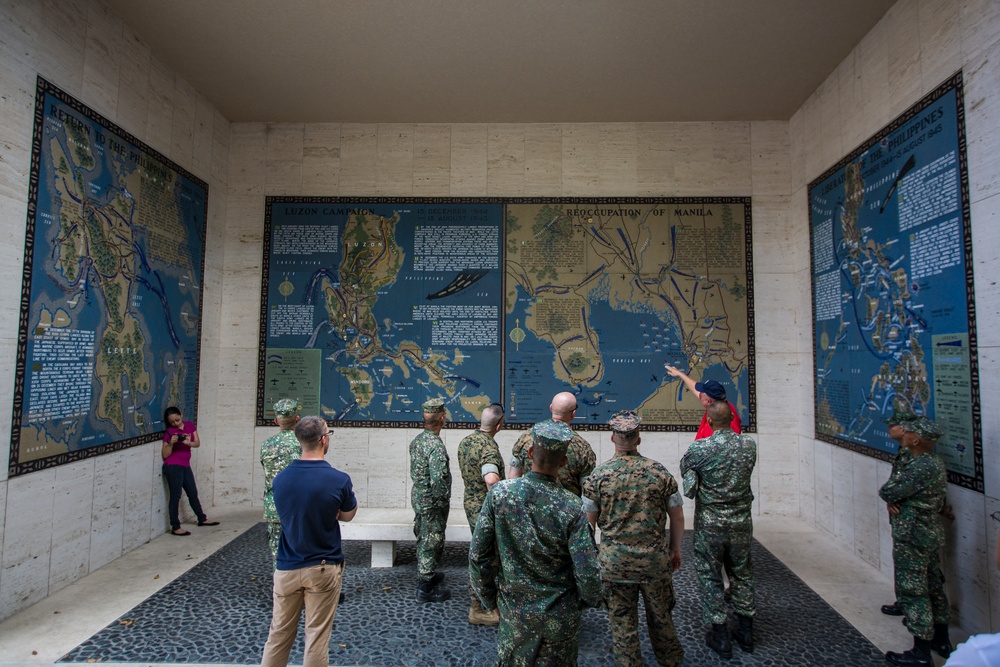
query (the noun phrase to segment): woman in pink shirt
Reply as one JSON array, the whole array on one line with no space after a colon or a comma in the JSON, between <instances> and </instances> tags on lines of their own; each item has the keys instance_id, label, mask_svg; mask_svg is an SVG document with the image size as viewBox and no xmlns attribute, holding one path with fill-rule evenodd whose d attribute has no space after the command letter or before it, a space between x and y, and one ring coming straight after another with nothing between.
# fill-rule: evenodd
<instances>
[{"instance_id":1,"label":"woman in pink shirt","mask_svg":"<svg viewBox=\"0 0 1000 667\"><path fill-rule=\"evenodd\" d=\"M163 459L162 473L168 484L169 494L168 506L172 535L187 536L190 532L181 528L179 517L179 505L182 488L186 494L191 507L198 519L198 526L213 526L219 523L215 521L209 521L204 513L199 500L194 477L190 465L191 449L200 446L195 424L184 420L181 412L177 407L171 406L164 411L164 421L167 425L163 440L161 455Z\"/></svg>"}]
</instances>

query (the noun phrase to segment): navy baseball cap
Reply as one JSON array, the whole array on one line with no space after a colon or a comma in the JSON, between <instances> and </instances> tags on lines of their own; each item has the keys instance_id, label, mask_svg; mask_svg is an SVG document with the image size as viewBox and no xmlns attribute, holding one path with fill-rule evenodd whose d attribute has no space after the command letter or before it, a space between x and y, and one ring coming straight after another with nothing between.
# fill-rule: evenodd
<instances>
[{"instance_id":1,"label":"navy baseball cap","mask_svg":"<svg viewBox=\"0 0 1000 667\"><path fill-rule=\"evenodd\" d=\"M703 393L716 400L726 400L727 395L725 389L722 384L714 380L710 380L703 382L698 382L695 384L695 388L699 393Z\"/></svg>"}]
</instances>

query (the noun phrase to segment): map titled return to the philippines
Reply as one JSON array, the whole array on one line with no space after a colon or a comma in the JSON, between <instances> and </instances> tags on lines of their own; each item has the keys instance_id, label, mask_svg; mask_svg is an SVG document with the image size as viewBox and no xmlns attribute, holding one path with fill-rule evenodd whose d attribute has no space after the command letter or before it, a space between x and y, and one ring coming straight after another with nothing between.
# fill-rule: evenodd
<instances>
[{"instance_id":1,"label":"map titled return to the philippines","mask_svg":"<svg viewBox=\"0 0 1000 667\"><path fill-rule=\"evenodd\" d=\"M298 398L306 412L353 424L412 426L421 419L421 405L428 397L444 397L450 422L477 423L484 407L495 401L505 404L509 424L528 424L548 417L551 397L562 390L575 393L580 407L575 426L603 426L614 412L626 408L640 410L649 429L687 430L696 426L704 410L693 395L663 370L666 362L680 367L697 379L717 379L726 385L747 426L753 429L754 401L749 199L508 200L295 198L269 197L266 203L265 281L262 302L258 425L267 424L273 416L268 409L280 397Z\"/></svg>"},{"instance_id":2,"label":"map titled return to the philippines","mask_svg":"<svg viewBox=\"0 0 1000 667\"><path fill-rule=\"evenodd\" d=\"M22 301L15 391L10 473L18 474L145 442L163 429L162 412L169 405L179 406L190 418L196 414L204 230L207 204L207 186L40 77L37 92Z\"/></svg>"},{"instance_id":3,"label":"map titled return to the philippines","mask_svg":"<svg viewBox=\"0 0 1000 667\"><path fill-rule=\"evenodd\" d=\"M931 417L947 430L936 450L945 461L952 482L983 491L983 480L974 312L972 274L961 80L960 73L919 103L809 186L815 342L816 438L885 458L896 454L897 444L889 438L884 421L897 409Z\"/></svg>"}]
</instances>

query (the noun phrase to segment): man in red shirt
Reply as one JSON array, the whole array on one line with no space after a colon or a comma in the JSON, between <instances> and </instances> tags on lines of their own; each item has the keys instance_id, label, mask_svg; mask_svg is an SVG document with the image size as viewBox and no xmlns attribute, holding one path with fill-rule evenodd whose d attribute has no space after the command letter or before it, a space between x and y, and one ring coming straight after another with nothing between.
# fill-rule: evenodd
<instances>
[{"instance_id":1,"label":"man in red shirt","mask_svg":"<svg viewBox=\"0 0 1000 667\"><path fill-rule=\"evenodd\" d=\"M667 364L665 368L670 376L680 378L691 392L695 394L706 410L715 400L727 401L726 390L722 384L714 380L708 380L704 382L696 382L690 377L675 367ZM701 439L713 435L713 430L707 421L707 411L701 421L695 439ZM730 401L729 405L733 418L731 424L732 430L737 434L741 433L741 420L735 406Z\"/></svg>"}]
</instances>

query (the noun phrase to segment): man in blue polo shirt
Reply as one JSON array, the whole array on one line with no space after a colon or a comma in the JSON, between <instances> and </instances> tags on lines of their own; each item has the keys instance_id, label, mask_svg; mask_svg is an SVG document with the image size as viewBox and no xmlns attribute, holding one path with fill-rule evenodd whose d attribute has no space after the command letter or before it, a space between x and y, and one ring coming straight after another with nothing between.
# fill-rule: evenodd
<instances>
[{"instance_id":1,"label":"man in blue polo shirt","mask_svg":"<svg viewBox=\"0 0 1000 667\"><path fill-rule=\"evenodd\" d=\"M302 447L302 455L275 477L272 486L275 505L282 527L273 586L273 614L268 638L263 651L261 667L285 667L296 636L299 617L305 605L305 628L304 667L326 667L329 663L329 639L341 589L344 562L339 521L349 521L356 515L357 505L350 477L323 460L329 448L330 431L322 417L310 416L301 419L295 428L295 435Z\"/></svg>"}]
</instances>

